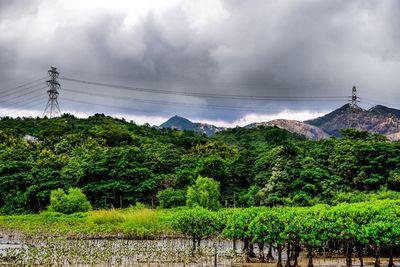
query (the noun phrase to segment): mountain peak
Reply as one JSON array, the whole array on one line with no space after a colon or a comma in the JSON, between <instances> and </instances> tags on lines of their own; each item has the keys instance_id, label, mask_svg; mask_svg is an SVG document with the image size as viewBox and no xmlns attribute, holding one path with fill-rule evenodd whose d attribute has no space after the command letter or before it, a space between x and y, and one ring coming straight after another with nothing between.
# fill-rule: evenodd
<instances>
[{"instance_id":1,"label":"mountain peak","mask_svg":"<svg viewBox=\"0 0 400 267\"><path fill-rule=\"evenodd\" d=\"M185 130L190 130L193 126L193 122L183 117L181 117L177 115L175 115L159 126L159 127L164 128L180 129Z\"/></svg>"},{"instance_id":2,"label":"mountain peak","mask_svg":"<svg viewBox=\"0 0 400 267\"><path fill-rule=\"evenodd\" d=\"M382 115L391 116L399 117L400 119L400 110L395 109L391 108L381 105L376 105L368 110L369 113L372 113L378 115L378 114Z\"/></svg>"},{"instance_id":3,"label":"mountain peak","mask_svg":"<svg viewBox=\"0 0 400 267\"><path fill-rule=\"evenodd\" d=\"M205 134L209 136L211 136L215 134L215 133L219 131L224 130L224 128L218 127L210 124L204 123L193 122L186 118L175 115L159 126L161 128L168 128L180 130L185 130L192 131Z\"/></svg>"},{"instance_id":4,"label":"mountain peak","mask_svg":"<svg viewBox=\"0 0 400 267\"><path fill-rule=\"evenodd\" d=\"M353 106L349 103L346 104L332 112L332 113L335 112L352 112L357 111L362 112L366 111L364 109L358 106L357 105Z\"/></svg>"},{"instance_id":5,"label":"mountain peak","mask_svg":"<svg viewBox=\"0 0 400 267\"><path fill-rule=\"evenodd\" d=\"M353 128L359 130L364 130L373 133L378 133L387 135L399 132L400 130L400 110L390 108L380 105L378 105L368 110L365 110L359 107L352 107L349 103L343 106L326 115L306 122L320 128L329 134L337 136L340 136L340 130L344 128Z\"/></svg>"}]
</instances>

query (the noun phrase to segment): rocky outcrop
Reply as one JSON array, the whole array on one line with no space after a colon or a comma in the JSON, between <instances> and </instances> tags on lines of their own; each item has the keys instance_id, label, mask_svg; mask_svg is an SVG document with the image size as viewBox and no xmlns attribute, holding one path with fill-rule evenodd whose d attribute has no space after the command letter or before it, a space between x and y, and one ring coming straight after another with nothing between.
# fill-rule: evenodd
<instances>
[{"instance_id":1,"label":"rocky outcrop","mask_svg":"<svg viewBox=\"0 0 400 267\"><path fill-rule=\"evenodd\" d=\"M305 122L309 124L320 128L329 134L337 136L340 136L340 130L344 128L351 128L359 130L365 130L371 133L376 133L383 134L388 136L395 135L400 132L400 110L394 109L379 105L367 110L365 110L359 107L352 107L348 104L324 116L311 120Z\"/></svg>"},{"instance_id":2,"label":"rocky outcrop","mask_svg":"<svg viewBox=\"0 0 400 267\"><path fill-rule=\"evenodd\" d=\"M288 130L288 131L302 135L309 139L317 140L324 139L329 137L329 134L328 134L319 128L300 121L293 120L277 119L278 120L274 120L267 122L253 123L246 126L244 127L249 128L253 128L259 126L273 126Z\"/></svg>"}]
</instances>

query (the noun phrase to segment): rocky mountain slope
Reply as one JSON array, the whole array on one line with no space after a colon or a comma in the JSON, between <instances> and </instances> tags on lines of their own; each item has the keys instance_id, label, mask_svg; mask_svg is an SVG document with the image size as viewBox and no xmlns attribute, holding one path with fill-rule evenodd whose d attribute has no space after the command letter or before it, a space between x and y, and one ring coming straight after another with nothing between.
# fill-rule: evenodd
<instances>
[{"instance_id":1,"label":"rocky mountain slope","mask_svg":"<svg viewBox=\"0 0 400 267\"><path fill-rule=\"evenodd\" d=\"M221 127L219 127L209 124L198 122L193 122L185 118L178 116L173 116L165 122L158 127L163 128L168 128L182 130L187 130L205 134L209 136L211 136L220 131L225 130L225 128Z\"/></svg>"},{"instance_id":2,"label":"rocky mountain slope","mask_svg":"<svg viewBox=\"0 0 400 267\"><path fill-rule=\"evenodd\" d=\"M285 129L291 132L300 134L304 136L309 139L318 140L326 138L330 137L329 136L329 134L328 134L319 128L300 121L293 120L277 119L278 120L274 120L267 122L253 123L246 126L244 127L249 128L251 128L259 126L275 126L280 128Z\"/></svg>"},{"instance_id":3,"label":"rocky mountain slope","mask_svg":"<svg viewBox=\"0 0 400 267\"><path fill-rule=\"evenodd\" d=\"M359 107L351 107L350 103L339 108L321 117L303 122L292 120L279 119L266 122L251 123L244 128L253 128L259 126L275 126L289 131L295 133L303 135L309 139L318 140L326 138L330 136L340 136L340 130L344 128L351 128L359 130L365 130L372 133L378 133L386 135L391 140L400 140L400 110L395 109L379 105L375 106L368 110L365 110ZM160 126L162 128L170 128L182 130L189 130L205 134L211 136L220 131L226 130L224 128L204 123L192 122L189 120L178 116L174 116Z\"/></svg>"},{"instance_id":4,"label":"rocky mountain slope","mask_svg":"<svg viewBox=\"0 0 400 267\"><path fill-rule=\"evenodd\" d=\"M339 136L340 129L347 128L353 128L359 130L365 130L372 133L379 133L395 138L397 133L400 133L400 110L394 109L379 105L375 106L368 110L365 110L359 107L352 108L348 103L340 108L324 116L311 120L306 121L304 122L320 128L329 134Z\"/></svg>"}]
</instances>

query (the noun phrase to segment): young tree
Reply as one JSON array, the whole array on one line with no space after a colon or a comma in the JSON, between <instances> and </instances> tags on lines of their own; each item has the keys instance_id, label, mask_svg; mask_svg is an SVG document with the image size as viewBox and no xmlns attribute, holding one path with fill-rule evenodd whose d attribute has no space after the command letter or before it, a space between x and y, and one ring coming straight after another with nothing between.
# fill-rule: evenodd
<instances>
[{"instance_id":1,"label":"young tree","mask_svg":"<svg viewBox=\"0 0 400 267\"><path fill-rule=\"evenodd\" d=\"M249 227L253 238L253 243L260 243L269 244L275 248L278 254L277 267L282 267L282 253L285 247L285 243L287 242L288 235L286 231L288 222L288 218L285 213L285 208L280 209L276 208L266 210L259 214L251 223Z\"/></svg>"},{"instance_id":2,"label":"young tree","mask_svg":"<svg viewBox=\"0 0 400 267\"><path fill-rule=\"evenodd\" d=\"M249 257L252 256L253 251L251 250L253 236L250 231L250 224L264 208L256 207L252 207L254 208L240 209L236 210L228 219L226 223L226 226L222 233L225 237L229 238L235 242L237 240L241 240L244 245L243 250L246 255L246 261L248 261ZM265 259L263 252L264 243L262 240L258 240L258 244L260 251L260 257L262 261Z\"/></svg>"},{"instance_id":3,"label":"young tree","mask_svg":"<svg viewBox=\"0 0 400 267\"><path fill-rule=\"evenodd\" d=\"M187 206L191 207L195 207L197 206L213 210L219 209L220 205L219 198L220 200L220 194L219 183L211 178L203 177L199 176L196 181L194 185L189 187L187 191L186 202Z\"/></svg>"},{"instance_id":4,"label":"young tree","mask_svg":"<svg viewBox=\"0 0 400 267\"><path fill-rule=\"evenodd\" d=\"M307 250L308 263L307 267L313 267L313 254L316 248L320 247L323 243L329 240L334 234L331 230L334 226L330 220L328 220L326 213L328 207L324 205L318 205L313 207L305 209L299 217L301 228L300 234L301 242Z\"/></svg>"},{"instance_id":5,"label":"young tree","mask_svg":"<svg viewBox=\"0 0 400 267\"><path fill-rule=\"evenodd\" d=\"M183 234L192 236L193 248L194 252L196 249L196 240L197 242L197 250L200 244L201 240L206 237L213 235L219 227L218 224L218 219L214 213L206 209L198 207L191 209L183 210L177 213L173 222L172 223L172 228L177 231Z\"/></svg>"}]
</instances>

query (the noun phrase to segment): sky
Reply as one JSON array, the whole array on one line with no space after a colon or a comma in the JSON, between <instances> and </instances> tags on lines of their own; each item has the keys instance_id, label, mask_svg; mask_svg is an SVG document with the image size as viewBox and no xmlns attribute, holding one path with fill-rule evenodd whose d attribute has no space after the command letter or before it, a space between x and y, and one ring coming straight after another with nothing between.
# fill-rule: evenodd
<instances>
[{"instance_id":1,"label":"sky","mask_svg":"<svg viewBox=\"0 0 400 267\"><path fill-rule=\"evenodd\" d=\"M356 85L361 107L367 108L380 103L399 109L400 89L400 0L245 0L157 0L112 0L0 0L0 116L42 116L47 100L45 78L51 65L59 70L61 88L58 100L62 111L83 117L98 113L127 118L136 122L157 125L174 115L186 117L194 121L201 121L230 127L279 118L304 120L320 116L347 103L352 87ZM125 86L110 87L72 81L68 79ZM12 89L42 77L42 81Z\"/></svg>"}]
</instances>

